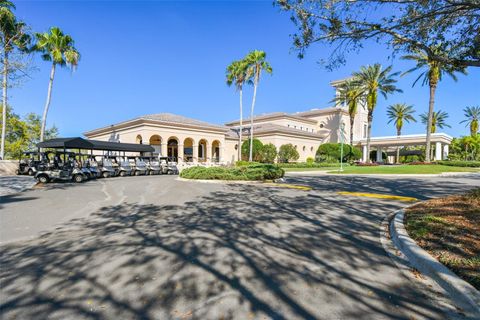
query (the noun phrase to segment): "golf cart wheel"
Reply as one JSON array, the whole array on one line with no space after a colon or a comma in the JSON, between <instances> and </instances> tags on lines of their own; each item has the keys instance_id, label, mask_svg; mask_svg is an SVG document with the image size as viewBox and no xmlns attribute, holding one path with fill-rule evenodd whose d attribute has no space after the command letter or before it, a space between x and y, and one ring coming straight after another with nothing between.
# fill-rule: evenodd
<instances>
[{"instance_id":1,"label":"golf cart wheel","mask_svg":"<svg viewBox=\"0 0 480 320\"><path fill-rule=\"evenodd\" d=\"M124 171L120 171L119 175L120 177L124 177L126 174L126 172Z\"/></svg>"},{"instance_id":2,"label":"golf cart wheel","mask_svg":"<svg viewBox=\"0 0 480 320\"><path fill-rule=\"evenodd\" d=\"M38 182L45 184L49 182L49 180L48 176L44 175L41 175L37 177Z\"/></svg>"},{"instance_id":3,"label":"golf cart wheel","mask_svg":"<svg viewBox=\"0 0 480 320\"><path fill-rule=\"evenodd\" d=\"M105 171L106 172L102 172L102 176L103 178L107 178L111 176L110 175L109 173Z\"/></svg>"},{"instance_id":4,"label":"golf cart wheel","mask_svg":"<svg viewBox=\"0 0 480 320\"><path fill-rule=\"evenodd\" d=\"M80 183L84 181L84 177L83 179L82 175L78 174L74 176L74 182L76 183Z\"/></svg>"},{"instance_id":5,"label":"golf cart wheel","mask_svg":"<svg viewBox=\"0 0 480 320\"><path fill-rule=\"evenodd\" d=\"M174 172L172 170L168 170L167 173L169 175L173 175Z\"/></svg>"},{"instance_id":6,"label":"golf cart wheel","mask_svg":"<svg viewBox=\"0 0 480 320\"><path fill-rule=\"evenodd\" d=\"M139 171L135 171L134 174L135 176L139 176L141 172Z\"/></svg>"},{"instance_id":7,"label":"golf cart wheel","mask_svg":"<svg viewBox=\"0 0 480 320\"><path fill-rule=\"evenodd\" d=\"M149 170L149 175L154 175L154 171L152 169L150 172Z\"/></svg>"},{"instance_id":8,"label":"golf cart wheel","mask_svg":"<svg viewBox=\"0 0 480 320\"><path fill-rule=\"evenodd\" d=\"M28 173L29 176L33 176L34 174L33 170L31 168L30 170L29 168Z\"/></svg>"}]
</instances>

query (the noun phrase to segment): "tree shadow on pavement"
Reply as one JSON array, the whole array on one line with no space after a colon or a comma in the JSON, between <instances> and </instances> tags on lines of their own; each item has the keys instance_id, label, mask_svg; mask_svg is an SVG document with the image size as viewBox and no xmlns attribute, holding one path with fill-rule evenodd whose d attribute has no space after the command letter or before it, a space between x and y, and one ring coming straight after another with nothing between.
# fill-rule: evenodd
<instances>
[{"instance_id":1,"label":"tree shadow on pavement","mask_svg":"<svg viewBox=\"0 0 480 320\"><path fill-rule=\"evenodd\" d=\"M228 191L214 192L179 206L125 203L100 209L89 217L70 221L62 227L37 239L1 246L1 312L6 318L31 319L106 319L280 319L400 319L443 318L442 313L415 289L392 264L379 242L379 224L387 210L399 209L399 203L367 199L361 202L354 198L320 197L313 192L307 192L239 185L229 187Z\"/></svg>"}]
</instances>

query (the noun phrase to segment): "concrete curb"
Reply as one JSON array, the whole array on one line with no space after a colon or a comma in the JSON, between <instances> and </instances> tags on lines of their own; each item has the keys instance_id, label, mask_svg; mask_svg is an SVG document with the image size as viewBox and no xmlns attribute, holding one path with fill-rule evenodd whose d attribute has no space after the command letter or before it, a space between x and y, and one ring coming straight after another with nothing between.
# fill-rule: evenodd
<instances>
[{"instance_id":1,"label":"concrete curb","mask_svg":"<svg viewBox=\"0 0 480 320\"><path fill-rule=\"evenodd\" d=\"M404 225L404 211L400 210L390 222L390 235L394 245L406 256L412 266L426 276L432 279L442 288L443 288L458 307L462 308L464 313L473 319L480 319L480 292L471 285L459 277L417 245L413 239L409 237Z\"/></svg>"},{"instance_id":2,"label":"concrete curb","mask_svg":"<svg viewBox=\"0 0 480 320\"><path fill-rule=\"evenodd\" d=\"M201 183L220 184L262 184L265 182L263 181L243 180L211 180L193 179L189 179L178 177L175 179L179 181L196 182Z\"/></svg>"}]
</instances>

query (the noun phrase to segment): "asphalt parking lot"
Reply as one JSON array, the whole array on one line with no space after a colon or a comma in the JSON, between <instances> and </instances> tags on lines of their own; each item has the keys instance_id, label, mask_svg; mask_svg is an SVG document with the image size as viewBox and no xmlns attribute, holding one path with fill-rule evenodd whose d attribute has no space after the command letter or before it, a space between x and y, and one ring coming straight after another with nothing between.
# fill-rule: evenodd
<instances>
[{"instance_id":1,"label":"asphalt parking lot","mask_svg":"<svg viewBox=\"0 0 480 320\"><path fill-rule=\"evenodd\" d=\"M480 185L480 177L394 178L335 176L309 176L290 176L286 182L309 186L312 190L302 190L254 185L231 185L178 181L175 176L153 176L106 179L79 184L53 184L0 198L1 286L0 310L4 319L445 319L445 314L416 286L397 269L382 247L379 237L380 223L387 214L410 204L399 200L340 195L339 191L377 193L424 199L464 191Z\"/></svg>"}]
</instances>

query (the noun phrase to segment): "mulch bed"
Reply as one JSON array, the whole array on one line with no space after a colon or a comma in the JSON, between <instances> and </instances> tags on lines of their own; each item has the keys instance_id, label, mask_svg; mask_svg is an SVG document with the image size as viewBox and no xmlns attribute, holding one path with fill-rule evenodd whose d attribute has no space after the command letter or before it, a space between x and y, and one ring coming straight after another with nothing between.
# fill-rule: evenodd
<instances>
[{"instance_id":1,"label":"mulch bed","mask_svg":"<svg viewBox=\"0 0 480 320\"><path fill-rule=\"evenodd\" d=\"M462 278L480 290L480 189L476 189L464 195L460 195L426 201L415 205L406 210L406 228L409 234L420 246Z\"/></svg>"}]
</instances>

